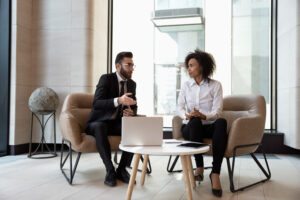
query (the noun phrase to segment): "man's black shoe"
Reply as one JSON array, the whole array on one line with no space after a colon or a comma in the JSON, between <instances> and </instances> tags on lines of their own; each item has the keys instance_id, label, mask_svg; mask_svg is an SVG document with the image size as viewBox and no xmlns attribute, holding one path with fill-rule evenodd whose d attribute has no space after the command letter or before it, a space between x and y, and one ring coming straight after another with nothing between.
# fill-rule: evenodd
<instances>
[{"instance_id":1,"label":"man's black shoe","mask_svg":"<svg viewBox=\"0 0 300 200\"><path fill-rule=\"evenodd\" d=\"M117 179L121 180L123 182L128 184L130 180L130 175L126 170L125 168L118 168L116 171L116 175Z\"/></svg>"},{"instance_id":2,"label":"man's black shoe","mask_svg":"<svg viewBox=\"0 0 300 200\"><path fill-rule=\"evenodd\" d=\"M116 186L116 172L113 170L111 170L107 172L104 183L109 186L114 187L112 186Z\"/></svg>"}]
</instances>

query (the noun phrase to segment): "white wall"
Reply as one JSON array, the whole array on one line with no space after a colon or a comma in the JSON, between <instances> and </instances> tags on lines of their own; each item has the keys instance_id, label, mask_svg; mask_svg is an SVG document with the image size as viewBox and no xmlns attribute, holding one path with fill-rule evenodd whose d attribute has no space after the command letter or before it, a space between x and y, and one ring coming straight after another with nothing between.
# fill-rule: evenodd
<instances>
[{"instance_id":1,"label":"white wall","mask_svg":"<svg viewBox=\"0 0 300 200\"><path fill-rule=\"evenodd\" d=\"M300 149L300 78L300 1L296 0L278 0L278 56L277 61L278 73L278 88L277 92L278 98L277 106L278 112L278 131L285 133L285 144L294 148Z\"/></svg>"},{"instance_id":2,"label":"white wall","mask_svg":"<svg viewBox=\"0 0 300 200\"><path fill-rule=\"evenodd\" d=\"M28 100L31 93L37 88L43 86L50 87L58 94L60 101L57 111L57 142L61 142L61 136L58 123L59 114L65 97L70 93L79 92L94 93L95 86L101 74L106 73L107 57L107 0L13 0L12 19L12 42L11 87L10 126L9 145L15 145L28 143L30 136L30 121L31 113L28 107ZM46 138L47 142L53 142L53 121L50 120L46 130ZM41 133L35 120L35 127L33 142L39 142Z\"/></svg>"}]
</instances>

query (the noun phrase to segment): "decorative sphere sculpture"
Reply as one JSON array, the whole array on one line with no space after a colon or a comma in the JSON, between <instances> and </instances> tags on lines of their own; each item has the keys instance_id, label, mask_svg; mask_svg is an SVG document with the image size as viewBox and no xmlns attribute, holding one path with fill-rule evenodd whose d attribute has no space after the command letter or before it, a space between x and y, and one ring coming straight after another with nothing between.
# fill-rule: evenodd
<instances>
[{"instance_id":1,"label":"decorative sphere sculpture","mask_svg":"<svg viewBox=\"0 0 300 200\"><path fill-rule=\"evenodd\" d=\"M57 109L59 103L59 99L57 94L50 88L45 87L41 87L34 90L29 99L28 105L29 105L30 110L34 113L42 114L45 115L49 114L53 112Z\"/></svg>"}]
</instances>

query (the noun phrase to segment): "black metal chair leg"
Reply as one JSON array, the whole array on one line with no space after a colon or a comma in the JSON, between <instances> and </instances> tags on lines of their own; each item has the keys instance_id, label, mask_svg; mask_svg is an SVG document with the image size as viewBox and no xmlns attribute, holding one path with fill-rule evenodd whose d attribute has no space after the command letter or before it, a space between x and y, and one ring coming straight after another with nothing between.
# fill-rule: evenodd
<instances>
[{"instance_id":1,"label":"black metal chair leg","mask_svg":"<svg viewBox=\"0 0 300 200\"><path fill-rule=\"evenodd\" d=\"M152 169L150 161L150 159L148 159L148 166L146 170L147 175L148 174L151 174L152 173ZM143 164L144 160L144 159L141 155L140 159L142 162ZM142 171L142 170L141 169L141 171Z\"/></svg>"},{"instance_id":2,"label":"black metal chair leg","mask_svg":"<svg viewBox=\"0 0 300 200\"><path fill-rule=\"evenodd\" d=\"M167 170L169 173L182 172L182 170L174 170L175 167L179 158L179 156L176 156L170 168L170 165L172 157L172 155L170 155L167 167ZM208 167L204 167L204 169L210 169L213 167L209 166ZM193 168L193 170L196 170L196 168Z\"/></svg>"},{"instance_id":3,"label":"black metal chair leg","mask_svg":"<svg viewBox=\"0 0 300 200\"><path fill-rule=\"evenodd\" d=\"M232 166L230 163L230 158L226 158L228 170L230 185L230 189L232 193L238 192L258 184L261 183L262 183L270 179L271 178L271 174L270 170L265 153L262 150L264 158L268 172L267 172L261 164L253 153L250 154L260 169L264 174L266 177L266 178L257 182L250 184L246 186L242 187L236 189L234 185L234 179L233 181L234 174L234 170L236 153L237 149L252 146L259 145L261 144L251 144L249 145L243 145L235 147L232 159Z\"/></svg>"},{"instance_id":4,"label":"black metal chair leg","mask_svg":"<svg viewBox=\"0 0 300 200\"><path fill-rule=\"evenodd\" d=\"M170 165L172 157L172 155L170 155L167 167L167 171L170 173L177 172L182 172L182 170L174 170L174 168L176 165L179 158L179 156L176 156L170 168Z\"/></svg>"},{"instance_id":5,"label":"black metal chair leg","mask_svg":"<svg viewBox=\"0 0 300 200\"><path fill-rule=\"evenodd\" d=\"M152 169L150 161L150 157L148 160L148 166L146 172L147 174L151 174L152 173ZM115 152L113 160L114 160L115 164L117 164L118 166L119 162L118 164L117 152ZM142 162L144 161L143 156L141 156L140 159ZM131 169L133 168L131 166L126 166ZM140 172L142 172L142 170L140 169L137 170Z\"/></svg>"},{"instance_id":6,"label":"black metal chair leg","mask_svg":"<svg viewBox=\"0 0 300 200\"><path fill-rule=\"evenodd\" d=\"M72 185L73 179L75 175L78 164L81 156L81 152L78 152L76 160L74 165L73 167L72 156L71 142L67 140L63 139L62 140L61 152L60 167L61 171L64 176L70 185ZM69 157L70 165L70 173L69 178L63 168L65 164L68 159ZM68 153L64 159L63 158L63 147L65 142L69 143L68 144L69 150L68 148Z\"/></svg>"},{"instance_id":7,"label":"black metal chair leg","mask_svg":"<svg viewBox=\"0 0 300 200\"><path fill-rule=\"evenodd\" d=\"M117 151L115 151L114 156L114 160L115 164L118 164L117 153Z\"/></svg>"}]
</instances>

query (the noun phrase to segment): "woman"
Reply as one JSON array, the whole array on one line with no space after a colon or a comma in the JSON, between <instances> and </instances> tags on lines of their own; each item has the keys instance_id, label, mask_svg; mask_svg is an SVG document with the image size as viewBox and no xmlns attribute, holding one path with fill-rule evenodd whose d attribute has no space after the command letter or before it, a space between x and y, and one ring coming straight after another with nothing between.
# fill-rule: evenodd
<instances>
[{"instance_id":1,"label":"woman","mask_svg":"<svg viewBox=\"0 0 300 200\"><path fill-rule=\"evenodd\" d=\"M221 185L219 176L223 158L227 142L227 132L226 134L227 125L226 120L220 117L220 113L222 112L223 104L223 95L221 83L210 78L215 70L215 62L213 56L198 49L187 55L185 59L185 64L191 80L185 82L179 94L177 111L179 116L183 119L183 124L181 129L184 139L196 142L203 142L203 138L212 138L212 149L213 155L212 170L209 176L211 181L212 188L212 192L215 196L222 197L222 192ZM203 156L200 154L196 154L195 159L197 168L195 172L195 179L199 181L203 181Z\"/></svg>"}]
</instances>

